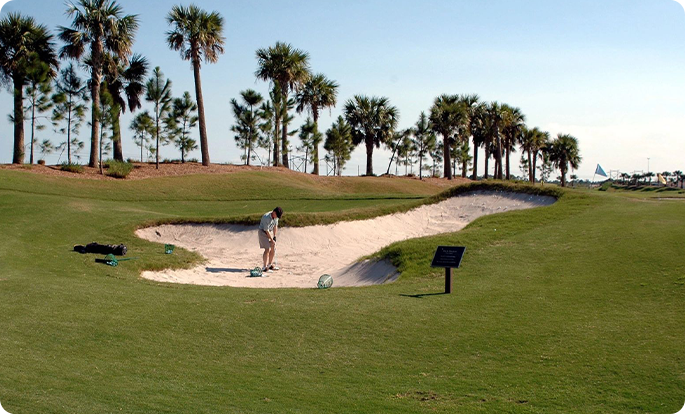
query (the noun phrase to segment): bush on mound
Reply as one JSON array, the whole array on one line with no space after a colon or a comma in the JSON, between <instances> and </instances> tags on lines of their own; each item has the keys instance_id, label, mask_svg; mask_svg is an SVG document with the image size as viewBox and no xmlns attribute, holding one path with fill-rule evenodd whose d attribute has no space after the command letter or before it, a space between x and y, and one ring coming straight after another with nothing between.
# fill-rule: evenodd
<instances>
[{"instance_id":1,"label":"bush on mound","mask_svg":"<svg viewBox=\"0 0 685 414\"><path fill-rule=\"evenodd\" d=\"M60 170L75 173L83 173L83 169L82 165L71 163L66 162L61 165Z\"/></svg>"},{"instance_id":2,"label":"bush on mound","mask_svg":"<svg viewBox=\"0 0 685 414\"><path fill-rule=\"evenodd\" d=\"M107 170L106 175L117 178L126 178L134 168L133 164L128 162L119 161L113 160L109 160L107 163Z\"/></svg>"}]
</instances>

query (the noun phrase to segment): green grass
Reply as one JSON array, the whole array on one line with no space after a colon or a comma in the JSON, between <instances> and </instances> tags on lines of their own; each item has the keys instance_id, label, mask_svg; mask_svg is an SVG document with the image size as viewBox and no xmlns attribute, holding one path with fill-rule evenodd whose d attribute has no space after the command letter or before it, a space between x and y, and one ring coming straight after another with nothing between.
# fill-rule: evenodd
<instances>
[{"instance_id":1,"label":"green grass","mask_svg":"<svg viewBox=\"0 0 685 414\"><path fill-rule=\"evenodd\" d=\"M685 265L682 259L685 213L682 202L635 198L628 193L549 190L561 198L554 206L480 218L461 232L393 244L378 254L391 258L404 273L397 283L377 287L318 290L259 290L162 284L140 279L139 270L191 265L199 257L182 249L165 256L162 246L134 238L133 230L143 223L166 221L248 221L277 204L284 207L290 225L326 222L342 218L363 218L432 201L464 190L441 194L437 187L414 181L368 177L318 181L305 176L252 173L116 182L42 177L31 173L0 170L0 402L10 413L275 413L368 412L675 413L685 401ZM442 295L443 271L429 267L434 248L442 243L468 246L461 269L455 271L453 295ZM92 242L128 244L130 256L140 257L114 268L94 263L93 256L71 252L72 245ZM540 191L519 185L517 191Z\"/></svg>"}]
</instances>

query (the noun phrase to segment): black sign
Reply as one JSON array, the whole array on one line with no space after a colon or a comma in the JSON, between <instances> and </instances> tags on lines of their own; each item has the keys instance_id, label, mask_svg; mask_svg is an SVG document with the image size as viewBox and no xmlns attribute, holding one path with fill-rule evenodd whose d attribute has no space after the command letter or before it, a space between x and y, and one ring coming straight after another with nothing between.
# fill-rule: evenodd
<instances>
[{"instance_id":1,"label":"black sign","mask_svg":"<svg viewBox=\"0 0 685 414\"><path fill-rule=\"evenodd\" d=\"M438 246L430 267L451 268L459 268L462 259L466 248L459 246Z\"/></svg>"}]
</instances>

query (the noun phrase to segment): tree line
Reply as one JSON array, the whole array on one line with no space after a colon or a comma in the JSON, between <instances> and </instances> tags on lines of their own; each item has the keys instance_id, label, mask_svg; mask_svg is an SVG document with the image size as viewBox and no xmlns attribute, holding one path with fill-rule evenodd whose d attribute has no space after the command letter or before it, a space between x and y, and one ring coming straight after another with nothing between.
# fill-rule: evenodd
<instances>
[{"instance_id":1,"label":"tree line","mask_svg":"<svg viewBox=\"0 0 685 414\"><path fill-rule=\"evenodd\" d=\"M166 17L170 28L166 35L166 44L191 63L195 83L195 102L188 91L180 98L171 98L171 83L157 66L147 80L149 64L145 58L133 52L134 39L139 24L137 16L128 14L113 0L81 0L68 4L67 15L73 19L70 27L58 27L58 38L64 45L58 50L48 28L29 17L13 12L0 21L0 80L14 91L14 108L11 119L14 124L13 163L24 163L24 121L31 120L30 162L34 161L34 134L43 113L52 109L50 120L66 139L58 148L66 150L69 164L73 149L77 152L85 146L76 136L86 117L86 104L90 104L90 142L89 167L101 166L102 156L112 150L113 159L123 161L120 119L122 112L140 110L143 96L155 109L136 114L130 127L143 156L143 148L154 154L159 167L159 146L173 141L181 151L181 158L199 146L190 136L191 129L198 127L203 166L210 163L200 69L203 63L215 63L224 51L223 19L219 13L205 11L196 6L174 6ZM392 152L387 173L393 163L404 162L405 168L418 160L420 178L425 169L438 176L437 166L442 163L442 176L452 179L459 165L464 178L471 163L471 178L478 179L478 148L485 150L483 177L488 178L489 162L494 162L496 179L511 179L511 155L518 145L526 155L520 162L532 183L536 180L536 169L544 180L554 168L559 169L562 186L569 169L577 169L581 160L577 138L562 133L552 140L547 132L525 126L525 117L520 109L496 102L481 102L477 95L440 95L412 128L398 131L399 111L386 97L356 95L343 103L343 113L325 133L319 132L319 113L338 104L338 84L323 74L311 72L308 53L278 41L274 46L257 49L255 78L268 82L271 88L267 99L251 89L240 92L240 98L229 101L236 121L231 130L247 164L256 156L255 147L268 150L268 163L289 168L290 138L297 134L302 145L297 150L304 152L305 171L311 161L313 174L319 174L320 146L322 142L327 153L324 158L333 164L335 174L340 174L353 149L363 143L366 150L366 175L373 175L373 150L385 144ZM87 81L80 80L71 62L60 71L60 59L78 63L91 74ZM299 129L292 128L293 111L310 115ZM52 150L49 140L39 144L42 152Z\"/></svg>"}]
</instances>

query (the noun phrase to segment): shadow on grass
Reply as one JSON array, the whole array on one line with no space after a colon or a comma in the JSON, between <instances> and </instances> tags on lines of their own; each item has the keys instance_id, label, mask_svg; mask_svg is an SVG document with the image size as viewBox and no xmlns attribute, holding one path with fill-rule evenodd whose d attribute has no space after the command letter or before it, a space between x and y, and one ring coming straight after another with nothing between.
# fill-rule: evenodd
<instances>
[{"instance_id":1,"label":"shadow on grass","mask_svg":"<svg viewBox=\"0 0 685 414\"><path fill-rule=\"evenodd\" d=\"M418 298L422 298L432 296L436 296L449 294L445 292L439 292L437 293L417 294L412 295L406 294L401 294L398 296L405 297Z\"/></svg>"}]
</instances>

